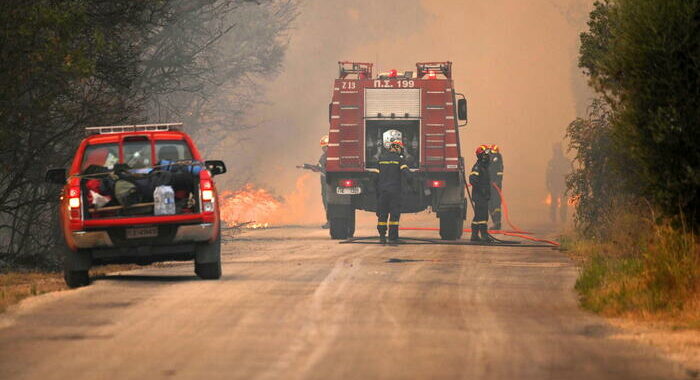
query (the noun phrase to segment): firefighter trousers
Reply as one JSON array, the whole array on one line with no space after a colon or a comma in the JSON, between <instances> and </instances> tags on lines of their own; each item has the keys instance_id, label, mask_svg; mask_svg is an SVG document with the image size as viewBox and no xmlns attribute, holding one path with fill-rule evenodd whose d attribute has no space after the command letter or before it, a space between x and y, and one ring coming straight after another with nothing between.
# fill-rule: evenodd
<instances>
[{"instance_id":1,"label":"firefighter trousers","mask_svg":"<svg viewBox=\"0 0 700 380\"><path fill-rule=\"evenodd\" d=\"M474 199L474 215L472 223L472 231L478 231L487 229L488 220L489 216L489 201L485 199Z\"/></svg>"},{"instance_id":2,"label":"firefighter trousers","mask_svg":"<svg viewBox=\"0 0 700 380\"><path fill-rule=\"evenodd\" d=\"M489 214L495 226L501 226L501 214L502 216L501 207L501 199L500 195L496 190L492 188L491 196L488 202ZM501 186L496 183L495 184L502 190Z\"/></svg>"},{"instance_id":3,"label":"firefighter trousers","mask_svg":"<svg viewBox=\"0 0 700 380\"><path fill-rule=\"evenodd\" d=\"M377 228L380 236L386 236L388 229L388 236L389 240L397 240L399 235L399 223L401 207L401 194L392 192L380 192L378 197L377 210L377 215L378 219Z\"/></svg>"}]
</instances>

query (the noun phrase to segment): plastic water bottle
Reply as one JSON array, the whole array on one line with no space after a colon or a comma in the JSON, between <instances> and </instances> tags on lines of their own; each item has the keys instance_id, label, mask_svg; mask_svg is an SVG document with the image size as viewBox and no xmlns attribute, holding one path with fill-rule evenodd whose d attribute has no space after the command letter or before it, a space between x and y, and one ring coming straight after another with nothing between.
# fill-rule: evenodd
<instances>
[{"instance_id":1,"label":"plastic water bottle","mask_svg":"<svg viewBox=\"0 0 700 380\"><path fill-rule=\"evenodd\" d=\"M174 215L176 211L174 195L174 191L172 187L166 185L162 185L156 187L153 194L154 202L154 215Z\"/></svg>"}]
</instances>

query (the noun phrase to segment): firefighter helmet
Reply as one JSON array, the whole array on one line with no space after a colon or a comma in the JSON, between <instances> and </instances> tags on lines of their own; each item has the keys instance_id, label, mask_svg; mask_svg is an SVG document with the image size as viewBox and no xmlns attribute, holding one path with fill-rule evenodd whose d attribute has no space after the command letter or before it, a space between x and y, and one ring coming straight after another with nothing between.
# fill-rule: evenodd
<instances>
[{"instance_id":1,"label":"firefighter helmet","mask_svg":"<svg viewBox=\"0 0 700 380\"><path fill-rule=\"evenodd\" d=\"M401 146L403 147L402 137L402 133L400 131L393 129L392 129L385 131L383 134L383 144L386 149L390 149L392 143L396 141L401 142Z\"/></svg>"},{"instance_id":2,"label":"firefighter helmet","mask_svg":"<svg viewBox=\"0 0 700 380\"><path fill-rule=\"evenodd\" d=\"M500 147L499 149L498 145L494 144L489 147L489 148L492 153L499 153Z\"/></svg>"},{"instance_id":3,"label":"firefighter helmet","mask_svg":"<svg viewBox=\"0 0 700 380\"><path fill-rule=\"evenodd\" d=\"M328 146L328 144L329 138L327 134L320 139L320 145L322 148Z\"/></svg>"},{"instance_id":4,"label":"firefighter helmet","mask_svg":"<svg viewBox=\"0 0 700 380\"><path fill-rule=\"evenodd\" d=\"M484 154L485 153L489 153L490 147L487 145L481 145L476 149L475 153L477 156L478 157Z\"/></svg>"}]
</instances>

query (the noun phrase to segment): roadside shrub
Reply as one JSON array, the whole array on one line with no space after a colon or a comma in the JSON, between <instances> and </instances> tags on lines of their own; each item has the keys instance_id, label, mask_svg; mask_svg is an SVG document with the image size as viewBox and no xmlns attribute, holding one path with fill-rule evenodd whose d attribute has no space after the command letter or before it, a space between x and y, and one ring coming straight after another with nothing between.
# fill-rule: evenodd
<instances>
[{"instance_id":1,"label":"roadside shrub","mask_svg":"<svg viewBox=\"0 0 700 380\"><path fill-rule=\"evenodd\" d=\"M650 219L642 218L636 213L628 213L618 218L614 225L616 232L611 240L603 242L581 239L574 239L570 246L575 255L583 261L580 275L574 288L579 292L582 306L590 310L612 316L627 314L645 315L649 313L674 314L690 312L700 284L700 253L695 234L691 231L685 231L674 228L668 221L656 225Z\"/></svg>"}]
</instances>

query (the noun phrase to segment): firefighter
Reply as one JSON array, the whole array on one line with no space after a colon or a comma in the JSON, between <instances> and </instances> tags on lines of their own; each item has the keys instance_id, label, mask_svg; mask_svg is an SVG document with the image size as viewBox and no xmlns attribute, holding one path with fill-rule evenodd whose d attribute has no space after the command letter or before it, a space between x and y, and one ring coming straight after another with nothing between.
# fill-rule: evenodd
<instances>
[{"instance_id":1,"label":"firefighter","mask_svg":"<svg viewBox=\"0 0 700 380\"><path fill-rule=\"evenodd\" d=\"M327 210L328 202L327 195L326 172L327 155L329 138L326 134L320 140L320 145L322 152L317 165L305 163L302 165L297 165L296 168L308 170L320 173L321 189L321 196L326 216L326 223L321 227L327 230L330 226L328 219Z\"/></svg>"},{"instance_id":2,"label":"firefighter","mask_svg":"<svg viewBox=\"0 0 700 380\"><path fill-rule=\"evenodd\" d=\"M490 146L491 157L489 165L489 169L490 179L492 183L489 204L489 214L493 223L492 230L501 230L501 196L498 190L502 191L503 175L504 165L502 155L498 146L494 144ZM499 188L497 190L494 186Z\"/></svg>"},{"instance_id":3,"label":"firefighter","mask_svg":"<svg viewBox=\"0 0 700 380\"><path fill-rule=\"evenodd\" d=\"M326 168L327 158L328 144L329 138L327 134L320 139L320 145L322 152L318 162L318 166L320 174L321 188L321 195L324 208L324 211L326 215L326 223L321 227L324 229L328 229L330 226L328 219L327 209L328 207L327 186L326 181Z\"/></svg>"},{"instance_id":4,"label":"firefighter","mask_svg":"<svg viewBox=\"0 0 700 380\"><path fill-rule=\"evenodd\" d=\"M401 139L401 132L394 130L389 130L384 133L384 150L379 158L378 167L373 170L377 174L377 193L378 197L377 206L377 214L378 220L377 227L381 243L386 243L387 229L389 242L393 243L397 242L399 235L399 222L401 210L401 204L402 182L405 179L411 181L411 174L408 166L405 161L403 154L404 145Z\"/></svg>"},{"instance_id":5,"label":"firefighter","mask_svg":"<svg viewBox=\"0 0 700 380\"><path fill-rule=\"evenodd\" d=\"M490 241L491 239L488 233L487 226L489 214L488 209L489 200L491 195L491 182L489 168L491 159L489 146L485 145L480 145L476 150L477 161L470 172L469 181L472 187L472 199L474 203L474 216L471 227L472 229L471 241Z\"/></svg>"}]
</instances>

